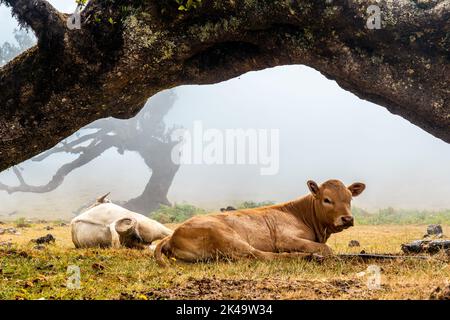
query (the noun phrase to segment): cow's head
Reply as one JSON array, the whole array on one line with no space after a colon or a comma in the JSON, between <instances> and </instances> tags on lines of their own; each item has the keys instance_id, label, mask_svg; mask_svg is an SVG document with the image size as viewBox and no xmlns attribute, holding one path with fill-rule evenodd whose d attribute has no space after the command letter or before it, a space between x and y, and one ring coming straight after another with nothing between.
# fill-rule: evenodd
<instances>
[{"instance_id":1,"label":"cow's head","mask_svg":"<svg viewBox=\"0 0 450 320\"><path fill-rule=\"evenodd\" d=\"M119 239L122 246L130 248L144 249L148 244L147 242L143 240L139 232L138 223L135 219L131 218L124 218L119 220L115 224L115 229L119 235Z\"/></svg>"},{"instance_id":2,"label":"cow's head","mask_svg":"<svg viewBox=\"0 0 450 320\"><path fill-rule=\"evenodd\" d=\"M314 198L315 206L317 217L320 221L321 225L325 226L331 233L339 232L353 225L354 223L354 219L351 212L351 202L352 198L361 194L365 188L365 184L357 182L347 187L339 180L329 180L318 186L315 182L310 180L306 183Z\"/></svg>"}]
</instances>

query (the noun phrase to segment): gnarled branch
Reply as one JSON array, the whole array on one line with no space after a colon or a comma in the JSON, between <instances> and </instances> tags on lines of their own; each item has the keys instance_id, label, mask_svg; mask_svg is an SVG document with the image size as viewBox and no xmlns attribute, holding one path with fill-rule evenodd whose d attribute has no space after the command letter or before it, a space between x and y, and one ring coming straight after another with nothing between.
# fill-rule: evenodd
<instances>
[{"instance_id":1,"label":"gnarled branch","mask_svg":"<svg viewBox=\"0 0 450 320\"><path fill-rule=\"evenodd\" d=\"M41 161L52 155L56 153L64 152L72 154L78 154L82 153L86 151L86 147L76 147L90 140L94 140L88 146L93 146L99 141L99 137L101 137L108 133L106 130L101 129L96 132L91 134L87 134L70 142L65 141L61 142L61 146L57 146L33 158L32 157L32 161Z\"/></svg>"},{"instance_id":2,"label":"gnarled branch","mask_svg":"<svg viewBox=\"0 0 450 320\"><path fill-rule=\"evenodd\" d=\"M88 147L82 147L84 151L74 160L61 166L57 171L49 182L43 185L39 185L37 186L26 183L20 171L15 167L13 169L16 176L20 184L16 186L10 186L0 182L0 189L10 194L18 192L46 193L54 190L62 184L66 176L76 169L81 167L98 157L105 151L114 146L113 137L107 136L100 142L96 141L92 141Z\"/></svg>"}]
</instances>

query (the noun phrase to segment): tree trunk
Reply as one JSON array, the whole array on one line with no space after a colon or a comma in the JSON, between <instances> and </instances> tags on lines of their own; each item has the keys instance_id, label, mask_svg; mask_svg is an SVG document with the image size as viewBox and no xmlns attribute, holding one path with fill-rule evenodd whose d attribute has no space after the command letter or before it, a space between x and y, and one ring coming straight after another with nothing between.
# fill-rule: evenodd
<instances>
[{"instance_id":1,"label":"tree trunk","mask_svg":"<svg viewBox=\"0 0 450 320\"><path fill-rule=\"evenodd\" d=\"M170 206L170 203L167 197L168 191L180 166L175 164L170 160L172 144L168 144L166 145L162 145L158 148L150 146L146 152L140 152L147 166L152 169L152 174L142 194L139 196L126 202L124 208L147 215L151 212L157 210L162 205ZM164 148L168 149L169 151L165 153Z\"/></svg>"},{"instance_id":2,"label":"tree trunk","mask_svg":"<svg viewBox=\"0 0 450 320\"><path fill-rule=\"evenodd\" d=\"M167 194L174 176L175 172L171 172L172 176L168 178L166 175L162 175L157 172L153 171L150 179L141 195L135 198L128 201L124 204L124 207L130 210L141 213L147 215L152 212L158 209L162 205L170 206L171 205L167 197Z\"/></svg>"},{"instance_id":3,"label":"tree trunk","mask_svg":"<svg viewBox=\"0 0 450 320\"><path fill-rule=\"evenodd\" d=\"M38 46L31 49L0 69L0 171L40 153L94 120L109 116L125 118L135 115L143 106L147 98L161 90L185 84L217 83L249 71L281 65L302 64L312 67L359 97L376 103L401 116L446 142L450 141L450 0L397 0L380 0L376 2L381 10L381 29L366 28L368 17L367 8L375 2L370 0L296 1L272 0L203 0L199 6L186 12L179 11L176 0L135 1L129 0L102 1L91 0L82 13L80 30L66 29L66 16L55 11L45 0L0 0L13 8L20 22L33 28L38 38Z\"/></svg>"}]
</instances>

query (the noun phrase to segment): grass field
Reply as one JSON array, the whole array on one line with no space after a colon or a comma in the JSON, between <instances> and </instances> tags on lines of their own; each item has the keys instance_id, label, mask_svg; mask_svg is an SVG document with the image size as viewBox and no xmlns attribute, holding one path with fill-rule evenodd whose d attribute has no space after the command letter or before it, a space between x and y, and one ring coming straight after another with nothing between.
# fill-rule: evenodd
<instances>
[{"instance_id":1,"label":"grass field","mask_svg":"<svg viewBox=\"0 0 450 320\"><path fill-rule=\"evenodd\" d=\"M0 235L0 242L11 241L13 246L0 245L0 299L211 299L428 299L436 287L445 287L450 281L450 269L447 257L442 254L425 261L412 260L373 262L326 260L322 262L312 262L293 260L266 262L247 260L236 262L221 262L190 264L175 262L168 268L161 268L157 266L150 252L127 249L94 249L78 250L73 247L68 226L58 226L52 223L41 224L19 229L20 235ZM332 236L328 243L338 253L356 253L360 251L383 253L400 253L400 244L412 240L421 239L427 227L423 225L381 225L373 226L361 225ZM374 262L381 268L381 288L371 290L366 284L369 275L361 275ZM67 268L71 265L80 267L81 286L78 290L67 286L68 277ZM55 236L57 243L48 245L39 251L30 240L49 233ZM349 248L348 243L352 239L359 240L361 247ZM450 235L450 226L444 226L444 234ZM44 229L47 225L54 226L53 230L48 231ZM12 225L0 225L4 228Z\"/></svg>"}]
</instances>

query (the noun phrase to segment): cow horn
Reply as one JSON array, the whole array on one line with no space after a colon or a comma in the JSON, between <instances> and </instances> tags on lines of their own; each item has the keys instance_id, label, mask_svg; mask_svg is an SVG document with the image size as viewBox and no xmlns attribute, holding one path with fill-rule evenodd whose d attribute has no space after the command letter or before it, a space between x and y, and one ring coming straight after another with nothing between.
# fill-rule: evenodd
<instances>
[{"instance_id":1,"label":"cow horn","mask_svg":"<svg viewBox=\"0 0 450 320\"><path fill-rule=\"evenodd\" d=\"M96 199L97 203L103 203L105 202L105 198L110 195L110 192L108 192L108 193Z\"/></svg>"}]
</instances>

